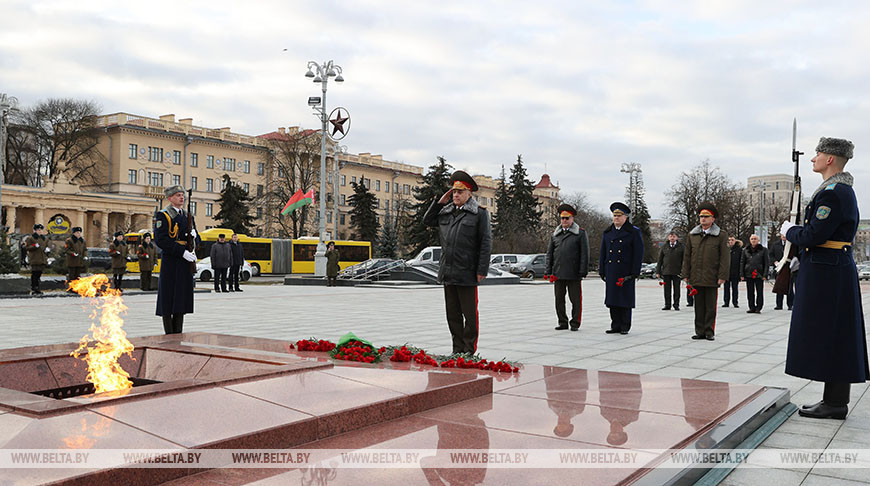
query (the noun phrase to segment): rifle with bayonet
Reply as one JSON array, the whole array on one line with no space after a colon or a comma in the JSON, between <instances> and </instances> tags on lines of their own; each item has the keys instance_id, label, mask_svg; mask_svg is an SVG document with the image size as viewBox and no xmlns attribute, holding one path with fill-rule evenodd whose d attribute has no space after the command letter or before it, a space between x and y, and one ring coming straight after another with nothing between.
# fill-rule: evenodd
<instances>
[{"instance_id":1,"label":"rifle with bayonet","mask_svg":"<svg viewBox=\"0 0 870 486\"><path fill-rule=\"evenodd\" d=\"M188 198L187 203L187 224L186 249L195 255L196 249L196 244L194 223L191 210L192 196L192 189L189 189L187 194ZM190 262L190 269L192 274L196 274L196 261Z\"/></svg>"},{"instance_id":2,"label":"rifle with bayonet","mask_svg":"<svg viewBox=\"0 0 870 486\"><path fill-rule=\"evenodd\" d=\"M773 293L783 295L788 295L790 288L790 264L793 258L796 258L798 248L786 239L782 259L775 264L776 278L773 289ZM791 207L789 221L794 224L800 224L801 184L799 173L799 159L803 152L799 152L796 148L796 119L793 120L793 128L792 161L794 164L794 189L791 198Z\"/></svg>"}]
</instances>

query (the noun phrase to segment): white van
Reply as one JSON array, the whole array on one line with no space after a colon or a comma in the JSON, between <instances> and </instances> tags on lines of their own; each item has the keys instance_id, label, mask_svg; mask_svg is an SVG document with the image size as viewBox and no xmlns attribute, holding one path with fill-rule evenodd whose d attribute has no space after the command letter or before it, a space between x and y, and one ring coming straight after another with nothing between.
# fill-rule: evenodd
<instances>
[{"instance_id":1,"label":"white van","mask_svg":"<svg viewBox=\"0 0 870 486\"><path fill-rule=\"evenodd\" d=\"M418 255L406 262L407 265L414 266L428 264L439 264L442 251L441 246L425 247Z\"/></svg>"}]
</instances>

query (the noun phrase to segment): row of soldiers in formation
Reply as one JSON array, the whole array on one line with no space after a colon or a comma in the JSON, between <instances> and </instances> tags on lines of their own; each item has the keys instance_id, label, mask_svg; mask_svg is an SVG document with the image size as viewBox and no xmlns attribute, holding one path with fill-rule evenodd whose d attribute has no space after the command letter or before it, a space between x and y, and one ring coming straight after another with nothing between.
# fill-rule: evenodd
<instances>
[{"instance_id":1,"label":"row of soldiers in formation","mask_svg":"<svg viewBox=\"0 0 870 486\"><path fill-rule=\"evenodd\" d=\"M24 240L23 247L26 252L29 265L31 269L31 295L37 295L42 294L40 287L42 274L48 263L48 255L51 251L44 226L36 223L33 227L33 233ZM62 252L66 262L68 283L78 279L84 271L88 261L87 246L82 234L82 227L73 227L71 236L65 240ZM140 289L145 290L151 290L151 275L157 260L157 250L151 239L150 233L144 233L135 251L137 256L140 270ZM121 290L123 277L127 269L126 265L130 251L125 240L123 232L119 231L114 234L114 238L108 245L108 250L112 261L113 285L115 289Z\"/></svg>"}]
</instances>

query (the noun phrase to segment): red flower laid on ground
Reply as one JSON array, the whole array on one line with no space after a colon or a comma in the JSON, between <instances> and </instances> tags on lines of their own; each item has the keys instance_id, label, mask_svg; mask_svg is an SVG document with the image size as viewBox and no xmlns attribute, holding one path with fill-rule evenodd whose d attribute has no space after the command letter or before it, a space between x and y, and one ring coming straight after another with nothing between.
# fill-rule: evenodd
<instances>
[{"instance_id":1,"label":"red flower laid on ground","mask_svg":"<svg viewBox=\"0 0 870 486\"><path fill-rule=\"evenodd\" d=\"M334 358L338 359L368 363L372 363L380 360L380 353L371 346L360 341L352 340L333 350L331 354Z\"/></svg>"},{"instance_id":2,"label":"red flower laid on ground","mask_svg":"<svg viewBox=\"0 0 870 486\"><path fill-rule=\"evenodd\" d=\"M313 338L297 341L296 348L301 351L329 352L335 348L335 344L326 340L316 340Z\"/></svg>"}]
</instances>

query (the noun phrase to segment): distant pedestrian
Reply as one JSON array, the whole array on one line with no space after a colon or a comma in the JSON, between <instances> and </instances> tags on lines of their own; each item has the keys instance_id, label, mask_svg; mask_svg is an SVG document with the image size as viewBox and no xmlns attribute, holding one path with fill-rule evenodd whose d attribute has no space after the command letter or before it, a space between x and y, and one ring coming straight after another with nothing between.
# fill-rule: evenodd
<instances>
[{"instance_id":1,"label":"distant pedestrian","mask_svg":"<svg viewBox=\"0 0 870 486\"><path fill-rule=\"evenodd\" d=\"M232 252L232 263L229 274L229 290L232 292L243 292L239 284L240 275L244 264L244 249L241 243L240 244L238 234L235 233L231 236L230 245Z\"/></svg>"},{"instance_id":2,"label":"distant pedestrian","mask_svg":"<svg viewBox=\"0 0 870 486\"><path fill-rule=\"evenodd\" d=\"M325 255L327 259L327 286L337 286L337 277L340 270L340 263L339 265L340 255L339 250L336 249L334 240L327 243L327 249Z\"/></svg>"},{"instance_id":3,"label":"distant pedestrian","mask_svg":"<svg viewBox=\"0 0 870 486\"><path fill-rule=\"evenodd\" d=\"M599 256L599 275L605 282L605 305L609 308L611 320L610 329L604 331L609 334L618 333L624 335L630 332L632 310L635 306L635 283L640 273L644 250L643 242L640 229L629 223L630 208L622 202L614 202L610 207L613 223L603 232Z\"/></svg>"},{"instance_id":4,"label":"distant pedestrian","mask_svg":"<svg viewBox=\"0 0 870 486\"><path fill-rule=\"evenodd\" d=\"M450 189L438 200L433 202L422 219L426 226L438 227L442 251L439 268L438 280L444 287L446 314L451 335L453 353L475 354L477 347L479 330L477 286L488 275L492 244L489 212L471 197L471 193L478 190L478 185L465 171L457 170L450 178Z\"/></svg>"},{"instance_id":5,"label":"distant pedestrian","mask_svg":"<svg viewBox=\"0 0 870 486\"><path fill-rule=\"evenodd\" d=\"M787 294L776 294L776 305L773 310L783 310L783 301L785 297L788 310L792 310L794 299L794 290L796 279L796 275L790 273L790 276ZM771 258L771 264L775 264L780 261L781 261L784 255L784 247L786 239L785 235L780 235L781 239L773 244L770 250ZM775 278L777 273L774 273L770 278ZM792 261L797 261L797 259L793 259Z\"/></svg>"},{"instance_id":6,"label":"distant pedestrian","mask_svg":"<svg viewBox=\"0 0 870 486\"><path fill-rule=\"evenodd\" d=\"M680 275L685 247L679 240L676 231L671 231L668 236L668 242L664 244L660 250L658 262L656 268L656 274L664 281L664 300L665 304L662 310L670 310L672 306L674 310L679 310L681 288Z\"/></svg>"},{"instance_id":7,"label":"distant pedestrian","mask_svg":"<svg viewBox=\"0 0 870 486\"><path fill-rule=\"evenodd\" d=\"M225 234L222 233L218 235L218 241L212 245L210 253L211 266L214 271L214 292L228 292L227 285L227 276L228 270L232 264L233 257L231 248L225 238Z\"/></svg>"},{"instance_id":8,"label":"distant pedestrian","mask_svg":"<svg viewBox=\"0 0 870 486\"><path fill-rule=\"evenodd\" d=\"M42 295L40 288L41 282L41 276L47 264L47 255L50 251L43 224L36 223L33 227L33 234L29 235L24 241L24 245L31 270L31 295Z\"/></svg>"},{"instance_id":9,"label":"distant pedestrian","mask_svg":"<svg viewBox=\"0 0 870 486\"><path fill-rule=\"evenodd\" d=\"M140 274L140 289L144 291L151 291L152 272L157 260L157 250L152 241L151 234L146 232L142 236L141 242L137 248L137 252Z\"/></svg>"},{"instance_id":10,"label":"distant pedestrian","mask_svg":"<svg viewBox=\"0 0 870 486\"><path fill-rule=\"evenodd\" d=\"M79 279L84 270L85 260L87 254L87 250L85 241L82 237L82 227L73 227L71 236L65 240L64 252L66 260L66 264L68 272L67 279L67 288L72 281ZM70 288L69 292L74 292Z\"/></svg>"},{"instance_id":11,"label":"distant pedestrian","mask_svg":"<svg viewBox=\"0 0 870 486\"><path fill-rule=\"evenodd\" d=\"M746 313L761 313L764 301L764 283L767 279L770 263L768 251L765 247L761 245L759 236L754 234L750 236L750 245L743 252L743 270L742 274L746 283L748 304L749 308Z\"/></svg>"},{"instance_id":12,"label":"distant pedestrian","mask_svg":"<svg viewBox=\"0 0 870 486\"><path fill-rule=\"evenodd\" d=\"M561 204L557 209L560 216L560 225L554 231L550 238L547 253L547 263L546 274L554 281L555 303L558 326L554 329L559 330L569 329L569 323L571 331L578 331L581 324L582 304L582 292L581 281L588 274L589 256L589 246L587 234L574 220L577 211L569 204ZM571 312L570 319L566 311L566 304L565 297L566 291L571 302Z\"/></svg>"},{"instance_id":13,"label":"distant pedestrian","mask_svg":"<svg viewBox=\"0 0 870 486\"><path fill-rule=\"evenodd\" d=\"M860 219L857 201L853 188L854 178L843 169L853 154L853 144L847 140L822 137L819 142L813 162L813 171L822 175L823 183L814 191L804 212L803 226L797 226L787 221L782 224L781 231L791 243L799 248L800 267L789 334L785 373L789 375L824 383L823 399L818 403L803 406L798 412L803 417L845 419L848 412L851 383L863 383L870 378L868 363L866 332L862 301L852 243L855 239Z\"/></svg>"},{"instance_id":14,"label":"distant pedestrian","mask_svg":"<svg viewBox=\"0 0 870 486\"><path fill-rule=\"evenodd\" d=\"M739 287L742 280L743 266L743 242L729 235L728 244L730 251L730 267L728 280L724 284L724 303L722 307L729 307L729 303L733 304L733 308L739 308L738 301Z\"/></svg>"},{"instance_id":15,"label":"distant pedestrian","mask_svg":"<svg viewBox=\"0 0 870 486\"><path fill-rule=\"evenodd\" d=\"M714 340L717 308L717 299L718 286L723 284L728 278L730 270L730 252L728 248L726 235L715 222L718 212L711 202L700 203L698 210L700 224L689 231L683 263L682 274L687 283L697 292L695 300L695 332L691 339L701 339Z\"/></svg>"},{"instance_id":16,"label":"distant pedestrian","mask_svg":"<svg viewBox=\"0 0 870 486\"><path fill-rule=\"evenodd\" d=\"M128 250L124 237L124 233L121 231L114 232L114 240L109 243L109 254L111 255L113 279L113 287L120 291L122 288L122 280L126 270L126 266Z\"/></svg>"}]
</instances>

